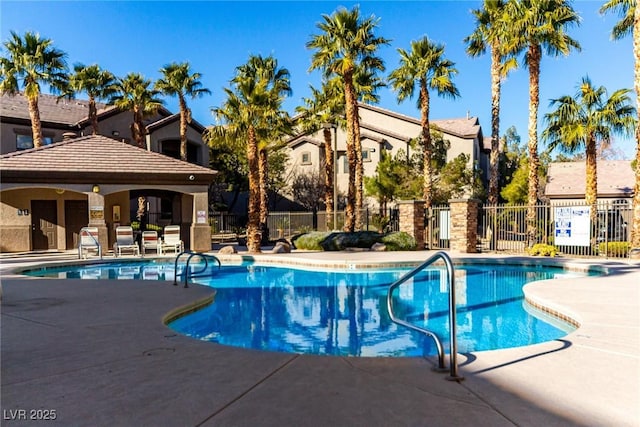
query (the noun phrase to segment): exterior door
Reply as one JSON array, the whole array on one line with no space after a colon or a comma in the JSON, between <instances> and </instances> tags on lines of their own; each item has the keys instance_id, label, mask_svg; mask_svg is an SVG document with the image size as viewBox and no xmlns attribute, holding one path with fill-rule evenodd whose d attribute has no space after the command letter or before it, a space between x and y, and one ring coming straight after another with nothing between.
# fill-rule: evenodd
<instances>
[{"instance_id":1,"label":"exterior door","mask_svg":"<svg viewBox=\"0 0 640 427\"><path fill-rule=\"evenodd\" d=\"M85 200L65 200L65 225L66 249L73 249L78 247L78 238L81 228L86 227L88 223L88 202Z\"/></svg>"},{"instance_id":2,"label":"exterior door","mask_svg":"<svg viewBox=\"0 0 640 427\"><path fill-rule=\"evenodd\" d=\"M31 200L32 231L32 250L42 250L57 249L57 202L54 200Z\"/></svg>"}]
</instances>

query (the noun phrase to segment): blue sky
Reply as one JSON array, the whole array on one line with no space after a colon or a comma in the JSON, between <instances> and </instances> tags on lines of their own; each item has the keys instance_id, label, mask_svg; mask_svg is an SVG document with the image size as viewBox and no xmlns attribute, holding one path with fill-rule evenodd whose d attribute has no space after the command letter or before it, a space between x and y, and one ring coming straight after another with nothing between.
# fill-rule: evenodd
<instances>
[{"instance_id":1,"label":"blue sky","mask_svg":"<svg viewBox=\"0 0 640 427\"><path fill-rule=\"evenodd\" d=\"M411 41L426 35L433 40L446 44L446 57L455 62L459 72L454 79L462 97L455 100L432 97L431 119L478 116L485 136L490 135L490 92L489 57L471 58L466 55L463 39L474 30L474 22L469 10L481 7L481 1L374 1L348 2L314 1L301 2L289 1L232 2L212 1L177 2L165 1L0 1L0 34L4 43L12 30L22 35L25 31L35 31L53 40L56 47L67 52L69 65L79 62L87 64L95 63L119 76L138 71L153 81L159 77L159 68L170 62L190 61L193 70L201 72L204 85L212 91L212 95L190 102L194 118L205 126L215 123L209 109L224 102L222 87L228 86L235 67L245 62L250 54L274 55L282 66L290 70L293 94L284 106L291 114L304 96L309 96L309 84L319 86L320 74L308 72L312 52L304 45L317 30L322 14L330 14L340 6L350 8L359 3L363 16L375 15L379 20L378 35L391 39L390 45L379 50L388 72L398 66L397 48L409 49ZM610 41L610 30L618 19L615 15L602 16L597 12L603 1L578 1L572 4L582 17L581 25L568 31L582 44L582 50L565 57L543 57L540 96L540 130L550 99L573 94L582 77L588 75L595 85L604 85L610 92L622 88L633 88L633 64L631 36L619 41ZM514 124L523 142L527 142L528 104L528 71L523 68L514 71L502 85L501 133ZM413 100L398 104L395 94L389 89L382 89L378 106L419 118L419 112ZM615 139L623 157L631 159L635 153L632 140ZM177 101L168 98L166 107L177 113Z\"/></svg>"}]
</instances>

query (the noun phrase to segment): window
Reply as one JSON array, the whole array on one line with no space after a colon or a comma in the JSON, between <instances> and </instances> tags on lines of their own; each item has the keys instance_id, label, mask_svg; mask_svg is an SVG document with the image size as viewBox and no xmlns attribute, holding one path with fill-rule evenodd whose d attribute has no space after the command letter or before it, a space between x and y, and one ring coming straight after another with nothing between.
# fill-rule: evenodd
<instances>
[{"instance_id":1,"label":"window","mask_svg":"<svg viewBox=\"0 0 640 427\"><path fill-rule=\"evenodd\" d=\"M362 152L362 161L365 162L370 162L372 161L370 155L370 149L363 149Z\"/></svg>"},{"instance_id":2,"label":"window","mask_svg":"<svg viewBox=\"0 0 640 427\"><path fill-rule=\"evenodd\" d=\"M303 152L301 156L301 164L304 165L309 165L311 164L311 160L310 153L308 152Z\"/></svg>"},{"instance_id":3,"label":"window","mask_svg":"<svg viewBox=\"0 0 640 427\"><path fill-rule=\"evenodd\" d=\"M24 134L18 133L16 136L16 150L24 150L28 149L33 148L33 141L32 134ZM53 143L53 136L47 136L43 135L43 145L49 145Z\"/></svg>"}]
</instances>

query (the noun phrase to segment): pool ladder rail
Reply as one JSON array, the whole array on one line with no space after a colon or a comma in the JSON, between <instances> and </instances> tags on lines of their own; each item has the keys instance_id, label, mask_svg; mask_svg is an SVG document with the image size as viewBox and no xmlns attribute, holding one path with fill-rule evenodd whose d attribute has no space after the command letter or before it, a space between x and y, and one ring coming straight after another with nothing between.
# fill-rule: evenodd
<instances>
[{"instance_id":1,"label":"pool ladder rail","mask_svg":"<svg viewBox=\"0 0 640 427\"><path fill-rule=\"evenodd\" d=\"M407 273L399 279L390 285L387 295L387 307L390 318L395 323L424 334L433 339L436 345L438 354L438 367L434 369L440 372L446 372L443 347L440 338L433 332L407 322L395 316L393 309L393 291L402 284L416 275L439 259L443 260L445 264L449 278L449 320L450 342L450 358L449 375L445 378L452 381L462 381L465 377L458 375L457 356L456 318L455 283L454 267L450 257L445 252L439 251L413 270Z\"/></svg>"},{"instance_id":2,"label":"pool ladder rail","mask_svg":"<svg viewBox=\"0 0 640 427\"><path fill-rule=\"evenodd\" d=\"M184 288L188 288L188 278L213 276L213 271L209 274L203 274L208 269L209 261L215 260L218 264L218 271L221 267L221 262L217 257L200 252L190 251L183 251L177 255L174 264L175 277L173 285L178 286L179 275L184 278ZM202 269L191 272L189 268L191 260L198 257L204 261L204 265ZM186 256L187 256L186 262L182 274L178 275L178 265L180 258Z\"/></svg>"}]
</instances>

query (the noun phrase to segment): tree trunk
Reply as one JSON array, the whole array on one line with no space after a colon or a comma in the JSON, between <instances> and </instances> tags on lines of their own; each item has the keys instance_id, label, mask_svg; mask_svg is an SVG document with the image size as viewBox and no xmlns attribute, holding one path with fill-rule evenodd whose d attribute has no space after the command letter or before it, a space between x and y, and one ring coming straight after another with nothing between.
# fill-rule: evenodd
<instances>
[{"instance_id":1,"label":"tree trunk","mask_svg":"<svg viewBox=\"0 0 640 427\"><path fill-rule=\"evenodd\" d=\"M354 143L355 141L354 149L356 157L355 186L355 230L362 230L363 226L363 218L362 220L364 194L363 189L363 177L364 173L363 170L362 145L360 135L360 130L359 113L357 103L355 104L354 125Z\"/></svg>"},{"instance_id":2,"label":"tree trunk","mask_svg":"<svg viewBox=\"0 0 640 427\"><path fill-rule=\"evenodd\" d=\"M347 133L346 144L347 158L349 167L348 176L348 182L347 201L345 211L345 219L344 232L353 232L355 228L355 179L357 160L355 150L355 128L356 122L354 118L357 113L355 90L353 86L353 71L349 71L344 74L346 118Z\"/></svg>"},{"instance_id":3,"label":"tree trunk","mask_svg":"<svg viewBox=\"0 0 640 427\"><path fill-rule=\"evenodd\" d=\"M97 109L95 99L92 95L89 98L89 115L90 121L92 125L92 135L98 135L99 133L98 123L97 116Z\"/></svg>"},{"instance_id":4,"label":"tree trunk","mask_svg":"<svg viewBox=\"0 0 640 427\"><path fill-rule=\"evenodd\" d=\"M432 189L433 185L433 172L431 163L433 150L430 131L429 116L429 93L427 87L427 83L425 79L421 79L420 84L421 125L422 129L423 165L423 170L424 174L423 179L423 198L425 202L425 209L431 209L433 198L433 193Z\"/></svg>"},{"instance_id":5,"label":"tree trunk","mask_svg":"<svg viewBox=\"0 0 640 427\"><path fill-rule=\"evenodd\" d=\"M499 117L500 107L501 85L500 65L501 67L500 55L497 47L493 47L491 54L491 97L492 99L491 110L492 130L491 141L490 166L489 175L489 186L488 203L495 206L498 202L498 193L499 171L498 165L499 153Z\"/></svg>"},{"instance_id":6,"label":"tree trunk","mask_svg":"<svg viewBox=\"0 0 640 427\"><path fill-rule=\"evenodd\" d=\"M259 173L260 209L259 207L260 217L260 231L264 234L267 229L267 223L269 211L268 204L268 188L267 184L268 180L268 156L266 147L258 149L259 162L258 160ZM261 242L265 236L261 236Z\"/></svg>"},{"instance_id":7,"label":"tree trunk","mask_svg":"<svg viewBox=\"0 0 640 427\"><path fill-rule=\"evenodd\" d=\"M43 142L41 124L39 111L38 104L38 96L33 97L28 97L28 105L30 117L32 125L32 131L33 147L38 148L42 146Z\"/></svg>"},{"instance_id":8,"label":"tree trunk","mask_svg":"<svg viewBox=\"0 0 640 427\"><path fill-rule=\"evenodd\" d=\"M260 245L261 239L260 226L260 212L259 165L257 141L254 127L249 127L248 132L247 153L249 180L248 215L247 234L247 248L249 253L261 253Z\"/></svg>"},{"instance_id":9,"label":"tree trunk","mask_svg":"<svg viewBox=\"0 0 640 427\"><path fill-rule=\"evenodd\" d=\"M597 153L595 135L589 135L586 146L586 179L585 202L590 208L591 239L592 246L595 246L597 234L596 235L597 225Z\"/></svg>"},{"instance_id":10,"label":"tree trunk","mask_svg":"<svg viewBox=\"0 0 640 427\"><path fill-rule=\"evenodd\" d=\"M134 122L132 128L132 136L136 144L140 148L145 148L144 131L143 132L144 127L143 118L142 112L140 111L138 107L135 107L133 112L134 116Z\"/></svg>"},{"instance_id":11,"label":"tree trunk","mask_svg":"<svg viewBox=\"0 0 640 427\"><path fill-rule=\"evenodd\" d=\"M536 242L537 229L536 222L536 210L535 206L538 199L538 175L539 163L537 137L537 122L539 103L539 82L540 70L541 50L539 45L530 45L529 50L529 114L528 133L529 139L528 143L529 161L528 188L528 205L526 218L528 247L533 246Z\"/></svg>"},{"instance_id":12,"label":"tree trunk","mask_svg":"<svg viewBox=\"0 0 640 427\"><path fill-rule=\"evenodd\" d=\"M186 136L187 128L187 118L188 112L186 104L184 98L181 94L179 97L180 119L180 157L182 161L187 161L187 134Z\"/></svg>"},{"instance_id":13,"label":"tree trunk","mask_svg":"<svg viewBox=\"0 0 640 427\"><path fill-rule=\"evenodd\" d=\"M640 248L640 107L638 110L638 122L635 133L636 141L636 153L635 182L633 204L633 217L631 231L631 248ZM636 6L634 16L633 41L633 52L635 60L634 65L634 75L635 79L634 83L636 95L636 106L640 106L640 7Z\"/></svg>"},{"instance_id":14,"label":"tree trunk","mask_svg":"<svg viewBox=\"0 0 640 427\"><path fill-rule=\"evenodd\" d=\"M331 132L331 129L325 128L323 130L325 162L325 194L324 198L326 217L325 223L328 231L336 228L336 224L333 224L333 207L334 201L333 197L334 185L334 163Z\"/></svg>"}]
</instances>

